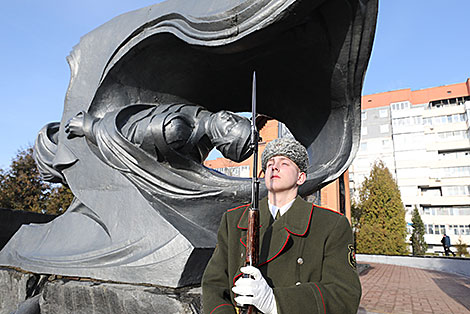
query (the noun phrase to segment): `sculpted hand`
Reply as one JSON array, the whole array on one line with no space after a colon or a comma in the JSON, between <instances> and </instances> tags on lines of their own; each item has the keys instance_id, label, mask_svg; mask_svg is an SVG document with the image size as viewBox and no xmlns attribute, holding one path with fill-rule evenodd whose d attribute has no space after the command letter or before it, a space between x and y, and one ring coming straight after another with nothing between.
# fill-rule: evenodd
<instances>
[{"instance_id":1,"label":"sculpted hand","mask_svg":"<svg viewBox=\"0 0 470 314\"><path fill-rule=\"evenodd\" d=\"M84 136L88 133L92 133L92 127L95 120L94 118L85 112L82 111L68 121L65 126L65 132L68 133L68 138L80 137Z\"/></svg>"},{"instance_id":2,"label":"sculpted hand","mask_svg":"<svg viewBox=\"0 0 470 314\"><path fill-rule=\"evenodd\" d=\"M84 122L84 114L85 113L81 112L76 115L76 116L72 118L66 123L65 128L65 132L68 133L68 137L71 138L78 136L79 137L84 136L83 128Z\"/></svg>"},{"instance_id":3,"label":"sculpted hand","mask_svg":"<svg viewBox=\"0 0 470 314\"><path fill-rule=\"evenodd\" d=\"M242 273L252 276L252 278L240 278L235 282L235 286L231 290L238 295L234 300L240 305L253 305L264 314L277 314L277 307L275 298L271 287L267 283L258 269L252 266L247 266L240 269Z\"/></svg>"}]
</instances>

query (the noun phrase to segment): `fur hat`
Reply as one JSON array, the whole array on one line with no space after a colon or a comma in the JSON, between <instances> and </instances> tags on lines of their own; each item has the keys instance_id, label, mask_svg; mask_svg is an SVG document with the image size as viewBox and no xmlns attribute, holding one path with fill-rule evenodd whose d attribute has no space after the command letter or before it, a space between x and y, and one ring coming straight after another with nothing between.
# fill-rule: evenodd
<instances>
[{"instance_id":1,"label":"fur hat","mask_svg":"<svg viewBox=\"0 0 470 314\"><path fill-rule=\"evenodd\" d=\"M279 138L272 141L267 144L262 154L261 158L262 166L262 170L265 171L268 160L275 156L284 156L288 158L296 164L301 171L306 173L309 163L307 150L301 143L294 139L285 137L286 138Z\"/></svg>"}]
</instances>

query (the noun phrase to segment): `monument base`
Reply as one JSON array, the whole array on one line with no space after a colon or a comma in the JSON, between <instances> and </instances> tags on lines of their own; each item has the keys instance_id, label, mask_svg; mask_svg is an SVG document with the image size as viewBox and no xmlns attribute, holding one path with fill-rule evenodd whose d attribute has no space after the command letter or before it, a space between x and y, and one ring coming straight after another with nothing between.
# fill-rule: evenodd
<instances>
[{"instance_id":1,"label":"monument base","mask_svg":"<svg viewBox=\"0 0 470 314\"><path fill-rule=\"evenodd\" d=\"M201 306L201 287L190 287L174 289L147 285L138 285L104 282L81 278L72 278L25 273L9 268L0 268L0 314L30 314L85 313L89 314L120 313L202 313Z\"/></svg>"}]
</instances>

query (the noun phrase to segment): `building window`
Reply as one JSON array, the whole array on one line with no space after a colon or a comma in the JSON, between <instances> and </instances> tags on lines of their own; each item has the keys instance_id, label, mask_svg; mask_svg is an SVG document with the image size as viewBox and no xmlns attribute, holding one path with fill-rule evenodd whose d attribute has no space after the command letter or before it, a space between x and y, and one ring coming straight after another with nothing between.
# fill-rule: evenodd
<instances>
[{"instance_id":1,"label":"building window","mask_svg":"<svg viewBox=\"0 0 470 314\"><path fill-rule=\"evenodd\" d=\"M406 227L407 231L407 234L412 234L413 230L412 226L409 222Z\"/></svg>"},{"instance_id":2,"label":"building window","mask_svg":"<svg viewBox=\"0 0 470 314\"><path fill-rule=\"evenodd\" d=\"M366 151L367 149L367 142L362 142L360 145L360 150L362 151Z\"/></svg>"},{"instance_id":3,"label":"building window","mask_svg":"<svg viewBox=\"0 0 470 314\"><path fill-rule=\"evenodd\" d=\"M388 117L388 110L386 109L381 109L379 112L379 116L382 118L384 118Z\"/></svg>"},{"instance_id":4,"label":"building window","mask_svg":"<svg viewBox=\"0 0 470 314\"><path fill-rule=\"evenodd\" d=\"M440 187L425 188L421 187L420 188L420 192L422 196L432 196L430 197L442 196L442 192Z\"/></svg>"},{"instance_id":5,"label":"building window","mask_svg":"<svg viewBox=\"0 0 470 314\"><path fill-rule=\"evenodd\" d=\"M434 169L431 173L430 177L433 178L448 178L465 177L469 177L470 175L470 166L462 166L460 167L450 167Z\"/></svg>"},{"instance_id":6,"label":"building window","mask_svg":"<svg viewBox=\"0 0 470 314\"><path fill-rule=\"evenodd\" d=\"M236 177L249 177L250 175L250 166L246 165L247 166L229 167L221 168L217 168L216 170L226 175Z\"/></svg>"},{"instance_id":7,"label":"building window","mask_svg":"<svg viewBox=\"0 0 470 314\"><path fill-rule=\"evenodd\" d=\"M278 122L278 126L279 130L278 131L279 137L283 137L294 138L293 134L291 132L285 124L281 122Z\"/></svg>"},{"instance_id":8,"label":"building window","mask_svg":"<svg viewBox=\"0 0 470 314\"><path fill-rule=\"evenodd\" d=\"M425 118L423 119L423 123L426 125L436 125L454 123L460 122L464 122L467 120L466 115L467 114L461 113L457 114L447 115L433 117Z\"/></svg>"},{"instance_id":9,"label":"building window","mask_svg":"<svg viewBox=\"0 0 470 314\"><path fill-rule=\"evenodd\" d=\"M469 132L465 131L461 130L462 131L456 131L440 132L436 134L437 136L437 141L439 142L452 141L468 139L469 138L468 133Z\"/></svg>"},{"instance_id":10,"label":"building window","mask_svg":"<svg viewBox=\"0 0 470 314\"><path fill-rule=\"evenodd\" d=\"M389 131L389 125L385 124L387 125L380 125L380 132L383 133L388 133Z\"/></svg>"},{"instance_id":11,"label":"building window","mask_svg":"<svg viewBox=\"0 0 470 314\"><path fill-rule=\"evenodd\" d=\"M463 105L466 101L470 99L470 96L466 96L462 97L459 97L455 98L443 99L429 102L429 108L439 108L443 106L454 106ZM448 95L452 93L452 91L447 91Z\"/></svg>"},{"instance_id":12,"label":"building window","mask_svg":"<svg viewBox=\"0 0 470 314\"><path fill-rule=\"evenodd\" d=\"M459 225L459 231L460 235L465 235L466 233L466 226L464 225Z\"/></svg>"},{"instance_id":13,"label":"building window","mask_svg":"<svg viewBox=\"0 0 470 314\"><path fill-rule=\"evenodd\" d=\"M459 235L459 226L457 225L449 225L450 229L450 232L455 235Z\"/></svg>"},{"instance_id":14,"label":"building window","mask_svg":"<svg viewBox=\"0 0 470 314\"><path fill-rule=\"evenodd\" d=\"M362 111L361 116L361 120L363 120L363 121L367 119L367 112L363 111Z\"/></svg>"},{"instance_id":15,"label":"building window","mask_svg":"<svg viewBox=\"0 0 470 314\"><path fill-rule=\"evenodd\" d=\"M470 151L466 150L464 151L439 151L438 154L438 159L442 160L445 159L453 159L466 158L470 157Z\"/></svg>"},{"instance_id":16,"label":"building window","mask_svg":"<svg viewBox=\"0 0 470 314\"><path fill-rule=\"evenodd\" d=\"M446 230L445 225L440 225L440 232L441 234L445 234L446 232ZM438 227L436 224L436 229Z\"/></svg>"},{"instance_id":17,"label":"building window","mask_svg":"<svg viewBox=\"0 0 470 314\"><path fill-rule=\"evenodd\" d=\"M437 235L442 234L458 235L456 236L465 235L470 235L470 225L449 225L446 231L446 225L440 225L424 224L425 232L425 234L435 234Z\"/></svg>"},{"instance_id":18,"label":"building window","mask_svg":"<svg viewBox=\"0 0 470 314\"><path fill-rule=\"evenodd\" d=\"M367 135L368 134L368 130L366 126L362 126L364 127L361 127L361 135Z\"/></svg>"},{"instance_id":19,"label":"building window","mask_svg":"<svg viewBox=\"0 0 470 314\"><path fill-rule=\"evenodd\" d=\"M462 186L443 186L442 189L442 195L445 196L466 196L470 195L470 186L466 185Z\"/></svg>"},{"instance_id":20,"label":"building window","mask_svg":"<svg viewBox=\"0 0 470 314\"><path fill-rule=\"evenodd\" d=\"M405 214L411 214L413 210L413 206L411 205L405 205Z\"/></svg>"},{"instance_id":21,"label":"building window","mask_svg":"<svg viewBox=\"0 0 470 314\"><path fill-rule=\"evenodd\" d=\"M410 108L411 104L409 101L402 101L404 102L400 102L392 103L390 104L391 108L392 111L408 109Z\"/></svg>"},{"instance_id":22,"label":"building window","mask_svg":"<svg viewBox=\"0 0 470 314\"><path fill-rule=\"evenodd\" d=\"M444 207L435 207L423 206L423 215L438 216L465 216L470 215L470 207L466 206Z\"/></svg>"},{"instance_id":23,"label":"building window","mask_svg":"<svg viewBox=\"0 0 470 314\"><path fill-rule=\"evenodd\" d=\"M399 126L421 125L423 124L425 120L420 116L414 116L410 117L398 118L392 120L392 123L394 127ZM423 118L426 119L430 119L428 118Z\"/></svg>"},{"instance_id":24,"label":"building window","mask_svg":"<svg viewBox=\"0 0 470 314\"><path fill-rule=\"evenodd\" d=\"M434 228L433 227L435 226L431 225L428 225L428 230L427 228L428 232L426 233L430 234L434 234Z\"/></svg>"}]
</instances>

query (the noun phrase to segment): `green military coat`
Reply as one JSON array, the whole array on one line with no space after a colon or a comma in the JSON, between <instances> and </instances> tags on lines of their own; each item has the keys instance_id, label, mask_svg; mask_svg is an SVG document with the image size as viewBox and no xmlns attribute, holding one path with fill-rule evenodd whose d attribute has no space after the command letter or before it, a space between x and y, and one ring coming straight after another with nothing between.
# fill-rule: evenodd
<instances>
[{"instance_id":1,"label":"green military coat","mask_svg":"<svg viewBox=\"0 0 470 314\"><path fill-rule=\"evenodd\" d=\"M279 314L312 313L344 314L357 312L361 295L361 286L356 269L351 228L347 219L339 213L313 205L297 197L291 208L275 222L268 208L267 198L260 201L260 258L259 269L268 283L273 289ZM248 211L249 205L244 205L227 211L222 218L218 234L218 243L203 276L202 283L204 314L236 313L234 295L231 289L241 274L239 269L244 263Z\"/></svg>"}]
</instances>

